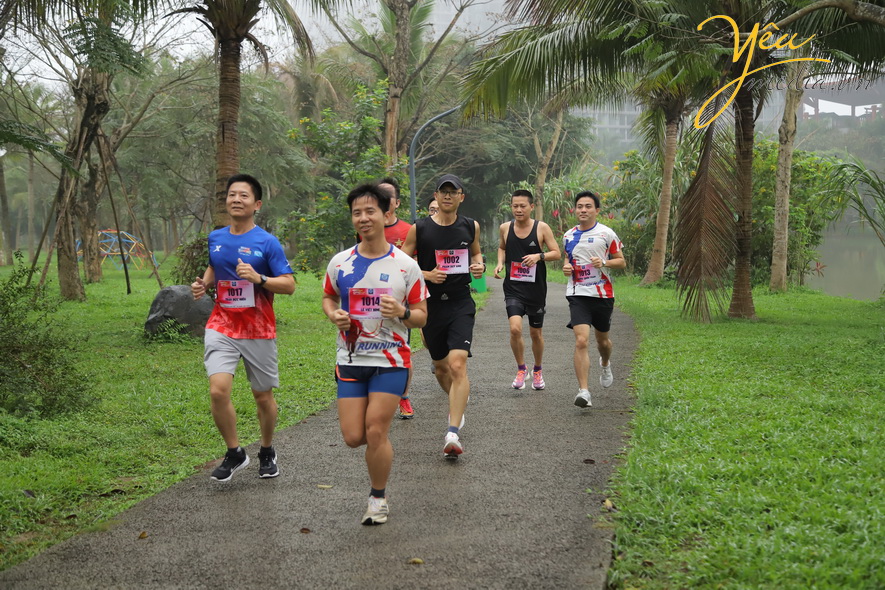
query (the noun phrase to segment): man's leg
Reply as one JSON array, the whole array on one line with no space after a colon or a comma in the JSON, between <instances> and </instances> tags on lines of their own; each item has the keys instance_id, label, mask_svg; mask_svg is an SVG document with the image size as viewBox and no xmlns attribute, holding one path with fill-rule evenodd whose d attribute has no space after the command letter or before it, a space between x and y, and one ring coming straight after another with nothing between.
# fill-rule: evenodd
<instances>
[{"instance_id":1,"label":"man's leg","mask_svg":"<svg viewBox=\"0 0 885 590\"><path fill-rule=\"evenodd\" d=\"M544 347L544 341L542 328L537 328L531 327L529 329L532 342L532 350L534 359L534 363L537 367L542 365Z\"/></svg>"},{"instance_id":2,"label":"man's leg","mask_svg":"<svg viewBox=\"0 0 885 590\"><path fill-rule=\"evenodd\" d=\"M273 389L259 392L253 389L253 395L256 402L257 410L257 417L259 422L261 434L261 447L267 447L272 446L273 437L277 421L278 411L277 405L273 393Z\"/></svg>"},{"instance_id":3,"label":"man's leg","mask_svg":"<svg viewBox=\"0 0 885 590\"><path fill-rule=\"evenodd\" d=\"M434 374L442 390L448 395L452 385L452 381L451 372L448 363L448 359L445 358L441 360L432 360L434 368Z\"/></svg>"},{"instance_id":4,"label":"man's leg","mask_svg":"<svg viewBox=\"0 0 885 590\"><path fill-rule=\"evenodd\" d=\"M219 372L209 376L211 411L214 421L228 448L235 448L239 447L236 425L236 412L231 400L232 385L234 376L229 373Z\"/></svg>"},{"instance_id":5,"label":"man's leg","mask_svg":"<svg viewBox=\"0 0 885 590\"><path fill-rule=\"evenodd\" d=\"M513 315L508 317L510 332L510 345L515 359L518 366L525 366L524 344L522 330L522 316L517 315Z\"/></svg>"},{"instance_id":6,"label":"man's leg","mask_svg":"<svg viewBox=\"0 0 885 590\"><path fill-rule=\"evenodd\" d=\"M601 360L603 366L608 366L613 347L612 342L609 337L609 332L600 332L599 330L595 330L595 334L597 345Z\"/></svg>"},{"instance_id":7,"label":"man's leg","mask_svg":"<svg viewBox=\"0 0 885 590\"><path fill-rule=\"evenodd\" d=\"M399 402L399 396L384 392L370 392L365 417L365 434L366 448L365 457L372 488L380 490L385 489L390 474L393 457L393 448L389 438L389 431L392 420Z\"/></svg>"},{"instance_id":8,"label":"man's leg","mask_svg":"<svg viewBox=\"0 0 885 590\"><path fill-rule=\"evenodd\" d=\"M575 338L574 365L576 376L578 381L579 389L588 390L589 371L590 367L588 347L590 332L590 325L586 324L579 324L573 326Z\"/></svg>"},{"instance_id":9,"label":"man's leg","mask_svg":"<svg viewBox=\"0 0 885 590\"><path fill-rule=\"evenodd\" d=\"M470 387L467 371L468 350L452 349L445 360L447 365L447 372L451 380L451 384L448 391L449 399L450 427L459 427L466 408Z\"/></svg>"}]
</instances>

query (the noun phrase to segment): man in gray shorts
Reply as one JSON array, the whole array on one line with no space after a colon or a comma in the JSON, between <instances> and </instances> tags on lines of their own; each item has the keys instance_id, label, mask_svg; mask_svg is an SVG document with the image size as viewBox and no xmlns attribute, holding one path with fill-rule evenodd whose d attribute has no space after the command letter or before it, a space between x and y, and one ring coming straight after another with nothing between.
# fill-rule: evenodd
<instances>
[{"instance_id":1,"label":"man in gray shorts","mask_svg":"<svg viewBox=\"0 0 885 590\"><path fill-rule=\"evenodd\" d=\"M274 293L292 294L296 288L292 270L280 244L276 238L255 224L254 216L261 208L262 189L260 183L250 175L238 174L228 180L226 206L232 225L213 231L209 236L209 265L202 277L198 277L191 286L194 299L200 299L213 285L216 290L215 305L206 326L204 363L209 377L212 416L226 444L228 450L220 466L213 471L210 479L228 482L235 472L249 465L249 457L239 444L236 426L236 414L231 398L234 373L242 357L256 404L261 433L261 447L258 454L260 478L272 478L279 475L276 453L272 445L277 416L277 408L272 389L279 386L276 339L276 327L273 303Z\"/></svg>"}]
</instances>

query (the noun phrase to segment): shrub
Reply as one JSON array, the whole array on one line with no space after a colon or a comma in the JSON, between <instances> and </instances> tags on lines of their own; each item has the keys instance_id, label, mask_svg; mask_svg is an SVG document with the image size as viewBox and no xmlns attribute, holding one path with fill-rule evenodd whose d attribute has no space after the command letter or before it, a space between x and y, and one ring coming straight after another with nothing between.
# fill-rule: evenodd
<instances>
[{"instance_id":1,"label":"shrub","mask_svg":"<svg viewBox=\"0 0 885 590\"><path fill-rule=\"evenodd\" d=\"M94 402L85 376L77 369L74 356L73 339L52 318L60 301L48 298L43 289L27 285L29 272L25 266L21 252L15 252L16 264L11 274L0 285L0 345L0 409L18 416L52 417L66 412L82 410Z\"/></svg>"}]
</instances>

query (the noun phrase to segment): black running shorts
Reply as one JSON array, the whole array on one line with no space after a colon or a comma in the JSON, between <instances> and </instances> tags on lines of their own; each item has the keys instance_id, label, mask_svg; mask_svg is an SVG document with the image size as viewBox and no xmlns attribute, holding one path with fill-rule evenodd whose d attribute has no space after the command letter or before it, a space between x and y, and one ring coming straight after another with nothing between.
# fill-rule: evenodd
<instances>
[{"instance_id":1,"label":"black running shorts","mask_svg":"<svg viewBox=\"0 0 885 590\"><path fill-rule=\"evenodd\" d=\"M452 349L465 350L470 353L476 310L475 303L471 297L466 297L455 300L441 301L432 297L427 300L428 317L427 322L422 330L427 348L433 360L443 360Z\"/></svg>"},{"instance_id":2,"label":"black running shorts","mask_svg":"<svg viewBox=\"0 0 885 590\"><path fill-rule=\"evenodd\" d=\"M542 328L544 320L545 308L536 306L528 306L519 299L515 298L505 298L505 305L508 318L514 316L528 316L529 323L530 327L537 328Z\"/></svg>"},{"instance_id":3,"label":"black running shorts","mask_svg":"<svg viewBox=\"0 0 885 590\"><path fill-rule=\"evenodd\" d=\"M614 299L588 296L567 296L571 320L567 327L571 328L576 325L591 325L597 332L609 332L611 325L611 318L614 307Z\"/></svg>"}]
</instances>

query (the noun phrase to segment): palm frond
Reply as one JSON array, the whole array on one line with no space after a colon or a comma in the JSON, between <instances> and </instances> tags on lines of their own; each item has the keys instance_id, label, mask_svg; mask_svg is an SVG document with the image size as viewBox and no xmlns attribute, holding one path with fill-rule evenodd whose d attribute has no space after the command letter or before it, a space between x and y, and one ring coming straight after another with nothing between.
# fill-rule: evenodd
<instances>
[{"instance_id":1,"label":"palm frond","mask_svg":"<svg viewBox=\"0 0 885 590\"><path fill-rule=\"evenodd\" d=\"M737 185L732 163L734 156L725 129L729 129L728 118L724 114L702 132L693 133L701 136L701 154L695 176L684 196L680 200L675 231L673 255L678 265L677 278L677 293L683 300L683 314L697 321L710 322L712 318L711 303L723 314L728 297L729 282L726 275L735 250L735 226L734 207ZM708 116L721 106L717 100L707 109L713 109Z\"/></svg>"}]
</instances>

